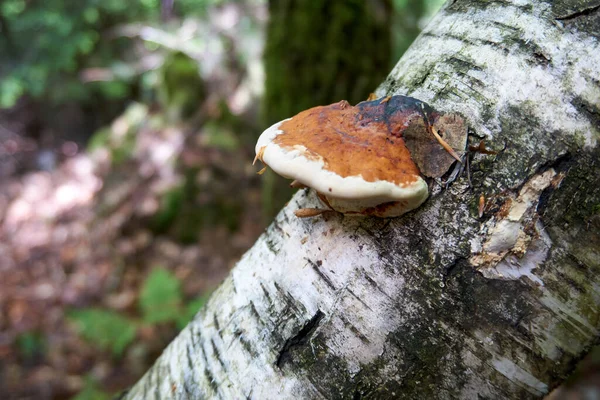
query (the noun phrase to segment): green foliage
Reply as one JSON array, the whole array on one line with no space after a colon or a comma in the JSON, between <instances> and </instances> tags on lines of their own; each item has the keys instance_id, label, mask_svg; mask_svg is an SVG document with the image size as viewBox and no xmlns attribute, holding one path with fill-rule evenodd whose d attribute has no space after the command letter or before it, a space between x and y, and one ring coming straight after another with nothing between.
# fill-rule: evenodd
<instances>
[{"instance_id":1,"label":"green foliage","mask_svg":"<svg viewBox=\"0 0 600 400\"><path fill-rule=\"evenodd\" d=\"M44 96L50 100L60 101L66 98L77 99L89 94L81 90L81 85L79 81L78 70L88 63L103 63L115 56L120 49L117 43L100 39L105 31L116 24L139 19L154 19L159 15L156 8L140 2L127 3L120 0L84 0L78 1L48 0L44 1L4 0L0 8L0 16L2 20L3 34L0 40L0 53L7 56L0 65L0 74L3 78L0 88L0 107L11 107L21 94L27 94L37 97Z\"/></svg>"},{"instance_id":2,"label":"green foliage","mask_svg":"<svg viewBox=\"0 0 600 400\"><path fill-rule=\"evenodd\" d=\"M201 104L205 93L204 84L201 78L197 61L182 52L175 52L167 56L161 69L161 85L159 85L158 96L170 120L175 121L191 117L198 110L199 104Z\"/></svg>"},{"instance_id":3,"label":"green foliage","mask_svg":"<svg viewBox=\"0 0 600 400\"><path fill-rule=\"evenodd\" d=\"M180 281L169 271L163 268L154 268L145 280L140 291L138 306L142 314L143 324L174 323L180 330L192 319L197 312L208 300L210 293L204 294L185 304L183 300ZM126 348L135 338L138 323L115 312L108 310L92 308L77 310L73 310L68 313L68 317L77 327L83 338L103 350L111 351L114 356L120 356ZM23 335L20 344L22 354L33 354L43 346L39 338L31 335ZM97 393L93 386L88 387L86 383L86 388L77 396L90 396L103 395ZM95 397L80 397L87 399L95 399Z\"/></svg>"},{"instance_id":4,"label":"green foliage","mask_svg":"<svg viewBox=\"0 0 600 400\"><path fill-rule=\"evenodd\" d=\"M204 229L215 226L225 226L232 232L238 229L242 210L241 199L228 192L220 193L217 184L211 183L205 186L198 183L199 168L186 168L184 172L184 181L161 195L159 211L152 217L150 225L156 234L169 233L181 243L186 244L194 244L198 239L199 233ZM217 169L210 170L214 175L213 180L219 182L230 177ZM210 191L211 197L201 204L197 200L198 194L203 191ZM222 146L234 146L234 143L238 143L237 139L233 136L228 139L219 139ZM217 146L214 142L210 144Z\"/></svg>"},{"instance_id":5,"label":"green foliage","mask_svg":"<svg viewBox=\"0 0 600 400\"><path fill-rule=\"evenodd\" d=\"M204 136L203 137L205 146L207 146L219 148L224 150L233 151L239 149L240 145L238 138L233 131L228 129L221 124L215 121L208 121L203 127Z\"/></svg>"},{"instance_id":6,"label":"green foliage","mask_svg":"<svg viewBox=\"0 0 600 400\"><path fill-rule=\"evenodd\" d=\"M210 293L206 293L198 297L184 305L181 290L181 286L179 280L168 270L161 268L155 268L146 279L140 294L139 305L142 312L144 321L151 324L169 322L175 322L179 329L183 329L210 297Z\"/></svg>"},{"instance_id":7,"label":"green foliage","mask_svg":"<svg viewBox=\"0 0 600 400\"><path fill-rule=\"evenodd\" d=\"M75 310L68 313L68 318L77 325L80 333L84 338L102 349L111 351L113 355L120 356L124 350L133 340L136 334L136 327L135 323L124 317L112 311L92 308L87 309Z\"/></svg>"},{"instance_id":8,"label":"green foliage","mask_svg":"<svg viewBox=\"0 0 600 400\"><path fill-rule=\"evenodd\" d=\"M182 309L182 300L181 285L178 279L168 270L161 268L155 268L146 279L141 290L139 301L139 306L142 312L143 320L147 323L158 323L176 321Z\"/></svg>"},{"instance_id":9,"label":"green foliage","mask_svg":"<svg viewBox=\"0 0 600 400\"><path fill-rule=\"evenodd\" d=\"M152 229L157 233L162 233L166 232L176 218L180 211L185 200L185 185L178 185L164 193L161 198L159 210L154 215L151 222Z\"/></svg>"},{"instance_id":10,"label":"green foliage","mask_svg":"<svg viewBox=\"0 0 600 400\"><path fill-rule=\"evenodd\" d=\"M83 102L97 96L109 99L123 98L130 94L129 85L133 76L132 72L120 73L124 70L113 62L130 54L131 42L126 38L115 38L114 28L123 24L141 22L152 24L157 23L160 17L160 0L146 0L129 2L121 0L48 0L43 1L5 0L0 3L0 55L0 108L11 107L24 93L37 98L42 97L48 102L57 104L73 100ZM175 14L185 16L204 14L208 7L223 2L219 0L183 0L175 2ZM116 76L114 81L93 83L85 85L81 83L80 70L88 67L108 67Z\"/></svg>"},{"instance_id":11,"label":"green foliage","mask_svg":"<svg viewBox=\"0 0 600 400\"><path fill-rule=\"evenodd\" d=\"M23 358L28 360L33 359L37 355L44 352L45 348L45 341L44 337L40 334L36 332L26 332L18 336L17 340L17 344L20 353Z\"/></svg>"},{"instance_id":12,"label":"green foliage","mask_svg":"<svg viewBox=\"0 0 600 400\"><path fill-rule=\"evenodd\" d=\"M139 103L132 103L121 116L114 121L112 128L102 128L95 132L88 141L87 150L92 151L102 148L106 148L110 150L112 164L117 165L129 160L133 157L137 139L137 133L143 124L147 123L148 119L148 107ZM116 124L117 128L113 128Z\"/></svg>"},{"instance_id":13,"label":"green foliage","mask_svg":"<svg viewBox=\"0 0 600 400\"><path fill-rule=\"evenodd\" d=\"M85 380L85 385L83 389L75 396L70 400L109 400L112 396L102 391L98 386L94 379L88 376Z\"/></svg>"},{"instance_id":14,"label":"green foliage","mask_svg":"<svg viewBox=\"0 0 600 400\"><path fill-rule=\"evenodd\" d=\"M87 147L87 152L92 152L98 149L109 147L111 131L110 128L101 128L92 135L88 142Z\"/></svg>"},{"instance_id":15,"label":"green foliage","mask_svg":"<svg viewBox=\"0 0 600 400\"><path fill-rule=\"evenodd\" d=\"M397 61L412 43L420 32L425 23L436 13L446 0L393 0L394 11L393 36L394 47L393 51L394 55L393 60L393 64Z\"/></svg>"}]
</instances>

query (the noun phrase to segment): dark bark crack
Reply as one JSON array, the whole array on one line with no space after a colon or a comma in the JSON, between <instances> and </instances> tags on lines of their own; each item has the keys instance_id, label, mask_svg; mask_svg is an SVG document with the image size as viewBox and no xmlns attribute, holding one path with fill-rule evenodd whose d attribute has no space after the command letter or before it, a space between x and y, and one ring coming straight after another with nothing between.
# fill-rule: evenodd
<instances>
[{"instance_id":1,"label":"dark bark crack","mask_svg":"<svg viewBox=\"0 0 600 400\"><path fill-rule=\"evenodd\" d=\"M600 129L600 108L596 105L591 103L580 97L577 97L571 101L571 104L582 114L589 120L591 124Z\"/></svg>"},{"instance_id":2,"label":"dark bark crack","mask_svg":"<svg viewBox=\"0 0 600 400\"><path fill-rule=\"evenodd\" d=\"M599 10L600 10L600 4L593 6L584 8L571 13L564 16L562 16L555 18L556 20L561 21L566 21L573 20L580 17L583 17L591 15Z\"/></svg>"},{"instance_id":3,"label":"dark bark crack","mask_svg":"<svg viewBox=\"0 0 600 400\"><path fill-rule=\"evenodd\" d=\"M286 341L277 358L275 365L281 369L285 363L292 360L292 352L296 349L306 344L314 333L325 314L321 311L317 310L316 314L309 320L297 334Z\"/></svg>"},{"instance_id":4,"label":"dark bark crack","mask_svg":"<svg viewBox=\"0 0 600 400\"><path fill-rule=\"evenodd\" d=\"M464 257L457 257L452 263L444 268L443 277L444 283L448 277L450 277L456 273L459 269L458 267L466 260Z\"/></svg>"}]
</instances>

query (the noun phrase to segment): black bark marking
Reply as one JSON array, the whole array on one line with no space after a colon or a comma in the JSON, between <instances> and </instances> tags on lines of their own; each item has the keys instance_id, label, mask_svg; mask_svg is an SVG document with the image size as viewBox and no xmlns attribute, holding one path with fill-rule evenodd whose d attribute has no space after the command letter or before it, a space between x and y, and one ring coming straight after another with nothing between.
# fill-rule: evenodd
<instances>
[{"instance_id":1,"label":"black bark marking","mask_svg":"<svg viewBox=\"0 0 600 400\"><path fill-rule=\"evenodd\" d=\"M326 283L328 287L335 291L336 289L331 280L321 271L319 267L322 265L322 261L313 262L313 261L305 257L305 259L321 279Z\"/></svg>"},{"instance_id":2,"label":"black bark marking","mask_svg":"<svg viewBox=\"0 0 600 400\"><path fill-rule=\"evenodd\" d=\"M224 371L227 371L227 369L226 365L224 361L221 357L220 351L218 349L214 340L215 339L211 339L211 344L213 352L219 363Z\"/></svg>"},{"instance_id":3,"label":"black bark marking","mask_svg":"<svg viewBox=\"0 0 600 400\"><path fill-rule=\"evenodd\" d=\"M571 103L579 112L589 120L591 124L595 126L598 129L600 129L600 108L596 105L589 102L580 97L576 97Z\"/></svg>"},{"instance_id":4,"label":"black bark marking","mask_svg":"<svg viewBox=\"0 0 600 400\"><path fill-rule=\"evenodd\" d=\"M467 59L463 57L452 56L448 58L448 61L452 64L456 66L461 70L468 71L472 70L477 71L482 71L483 69L480 65L476 64L470 60ZM459 38L461 37L456 37L455 39L459 40L463 40Z\"/></svg>"},{"instance_id":5,"label":"black bark marking","mask_svg":"<svg viewBox=\"0 0 600 400\"><path fill-rule=\"evenodd\" d=\"M250 301L249 308L250 306L251 313L260 324L264 325L264 321L262 320L261 316L257 310L253 301Z\"/></svg>"},{"instance_id":6,"label":"black bark marking","mask_svg":"<svg viewBox=\"0 0 600 400\"><path fill-rule=\"evenodd\" d=\"M269 292L264 285L263 282L259 282L260 285L264 295L267 300L269 304L269 306L273 306L273 302Z\"/></svg>"},{"instance_id":7,"label":"black bark marking","mask_svg":"<svg viewBox=\"0 0 600 400\"><path fill-rule=\"evenodd\" d=\"M164 376L160 376L163 374L158 374L158 368L154 368L151 375L152 377L151 382L152 380L152 387L154 388L153 392L155 400L161 400L160 392L159 389L161 380L164 379Z\"/></svg>"},{"instance_id":8,"label":"black bark marking","mask_svg":"<svg viewBox=\"0 0 600 400\"><path fill-rule=\"evenodd\" d=\"M303 315L306 310L302 305L303 310L302 310L298 307L298 303L292 295L288 292L284 292L284 294L282 298L285 302L289 308L293 309L294 313L297 315Z\"/></svg>"},{"instance_id":9,"label":"black bark marking","mask_svg":"<svg viewBox=\"0 0 600 400\"><path fill-rule=\"evenodd\" d=\"M212 373L208 367L205 367L204 372L205 379L206 379L212 391L216 394L218 393L218 386L216 382L216 380Z\"/></svg>"},{"instance_id":10,"label":"black bark marking","mask_svg":"<svg viewBox=\"0 0 600 400\"><path fill-rule=\"evenodd\" d=\"M364 343L368 344L370 341L367 336L366 336L354 325L344 317L341 314L337 316L351 332L356 336Z\"/></svg>"},{"instance_id":11,"label":"black bark marking","mask_svg":"<svg viewBox=\"0 0 600 400\"><path fill-rule=\"evenodd\" d=\"M188 365L188 369L191 371L193 371L193 364L192 357L193 349L190 349L190 345L186 346L186 358Z\"/></svg>"},{"instance_id":12,"label":"black bark marking","mask_svg":"<svg viewBox=\"0 0 600 400\"><path fill-rule=\"evenodd\" d=\"M216 395L218 392L218 384L216 383L216 379L212 373L209 366L208 359L206 355L207 354L204 348L203 344L202 343L199 347L200 354L202 357L204 361L204 375L207 381L209 386Z\"/></svg>"},{"instance_id":13,"label":"black bark marking","mask_svg":"<svg viewBox=\"0 0 600 400\"><path fill-rule=\"evenodd\" d=\"M348 292L356 299L365 307L369 310L372 311L373 311L369 306L367 303L354 293L351 289L347 289Z\"/></svg>"},{"instance_id":14,"label":"black bark marking","mask_svg":"<svg viewBox=\"0 0 600 400\"><path fill-rule=\"evenodd\" d=\"M551 58L542 52L537 51L533 53L534 60L535 59L536 60L536 64L545 66L551 64Z\"/></svg>"},{"instance_id":15,"label":"black bark marking","mask_svg":"<svg viewBox=\"0 0 600 400\"><path fill-rule=\"evenodd\" d=\"M253 348L251 342L246 339L243 333L244 332L240 330L235 332L237 339L245 350L254 358L258 358L259 356L258 352Z\"/></svg>"},{"instance_id":16,"label":"black bark marking","mask_svg":"<svg viewBox=\"0 0 600 400\"><path fill-rule=\"evenodd\" d=\"M191 398L192 394L191 389L187 386L189 386L189 381L187 380L185 380L183 384L183 389L186 395L186 398Z\"/></svg>"},{"instance_id":17,"label":"black bark marking","mask_svg":"<svg viewBox=\"0 0 600 400\"><path fill-rule=\"evenodd\" d=\"M430 76L431 72L431 67L421 78L415 85L417 87L421 87L429 76Z\"/></svg>"},{"instance_id":18,"label":"black bark marking","mask_svg":"<svg viewBox=\"0 0 600 400\"><path fill-rule=\"evenodd\" d=\"M277 290L279 298L285 301L286 305L294 310L296 315L302 315L307 311L302 303L298 303L292 295L288 292L284 290L277 282L273 282L276 290Z\"/></svg>"},{"instance_id":19,"label":"black bark marking","mask_svg":"<svg viewBox=\"0 0 600 400\"><path fill-rule=\"evenodd\" d=\"M220 324L218 320L217 314L215 312L213 315L213 322L215 326L217 333L218 336L221 337L221 332Z\"/></svg>"},{"instance_id":20,"label":"black bark marking","mask_svg":"<svg viewBox=\"0 0 600 400\"><path fill-rule=\"evenodd\" d=\"M285 293L285 292L281 287L275 280L273 283L276 290L281 294L281 293Z\"/></svg>"},{"instance_id":21,"label":"black bark marking","mask_svg":"<svg viewBox=\"0 0 600 400\"><path fill-rule=\"evenodd\" d=\"M289 237L289 235L281 226L279 221L277 220L276 220L272 223L271 227L279 232L281 236L285 236L284 235Z\"/></svg>"},{"instance_id":22,"label":"black bark marking","mask_svg":"<svg viewBox=\"0 0 600 400\"><path fill-rule=\"evenodd\" d=\"M600 10L600 4L582 9L563 16L558 17L554 18L559 21L567 21L575 19L583 16L587 16L591 15L599 10Z\"/></svg>"},{"instance_id":23,"label":"black bark marking","mask_svg":"<svg viewBox=\"0 0 600 400\"><path fill-rule=\"evenodd\" d=\"M316 314L312 317L296 335L286 340L285 344L281 350L277 359L275 365L281 369L285 363L291 361L292 357L291 353L296 349L306 344L314 333L325 314L321 311L317 310Z\"/></svg>"},{"instance_id":24,"label":"black bark marking","mask_svg":"<svg viewBox=\"0 0 600 400\"><path fill-rule=\"evenodd\" d=\"M273 254L277 255L279 251L279 250L276 246L274 240L267 238L265 241L265 243L267 247Z\"/></svg>"},{"instance_id":25,"label":"black bark marking","mask_svg":"<svg viewBox=\"0 0 600 400\"><path fill-rule=\"evenodd\" d=\"M493 6L497 6L498 10L495 10L499 13L505 12L502 8L519 10L520 14L525 15L532 15L533 7L531 4L520 5L514 4L514 2L507 0L482 0L460 1L456 0L451 2L450 2L449 6L444 9L443 12L448 15L460 13L471 13L477 10L485 10Z\"/></svg>"},{"instance_id":26,"label":"black bark marking","mask_svg":"<svg viewBox=\"0 0 600 400\"><path fill-rule=\"evenodd\" d=\"M190 345L186 346L186 357L188 365L188 368L190 372L194 371L193 365L192 356L194 349L190 349ZM186 394L189 399L191 395L191 389L188 387L190 383L189 379L185 379L183 383L183 389ZM194 347L193 344L192 347Z\"/></svg>"},{"instance_id":27,"label":"black bark marking","mask_svg":"<svg viewBox=\"0 0 600 400\"><path fill-rule=\"evenodd\" d=\"M495 42L478 38L470 38L458 35L448 33L441 35L434 34L429 32L424 32L422 35L438 39L453 39L468 45L475 47L479 47L486 45L499 50L506 54L509 54L509 49L500 42ZM467 66L467 70L471 69L478 70L482 70L482 67L476 64L473 64L468 61L454 57L450 57L447 62L458 67L460 69L465 68L465 62L472 67Z\"/></svg>"},{"instance_id":28,"label":"black bark marking","mask_svg":"<svg viewBox=\"0 0 600 400\"><path fill-rule=\"evenodd\" d=\"M204 344L200 343L196 346L195 346L201 357L204 365L206 366L208 365L208 361L206 355L204 351L203 345Z\"/></svg>"},{"instance_id":29,"label":"black bark marking","mask_svg":"<svg viewBox=\"0 0 600 400\"><path fill-rule=\"evenodd\" d=\"M199 324L192 324L191 327L190 331L191 331L190 337L194 348L198 348L199 346L199 342L201 342L202 338L202 336L201 329Z\"/></svg>"},{"instance_id":30,"label":"black bark marking","mask_svg":"<svg viewBox=\"0 0 600 400\"><path fill-rule=\"evenodd\" d=\"M511 25L509 25L499 21L495 21L493 20L488 22L490 22L490 23L508 31L520 33L522 31L521 30Z\"/></svg>"},{"instance_id":31,"label":"black bark marking","mask_svg":"<svg viewBox=\"0 0 600 400\"><path fill-rule=\"evenodd\" d=\"M144 398L148 395L153 387L154 387L153 376L158 364L154 364L156 365L152 366L149 372L149 379L146 380L143 388Z\"/></svg>"},{"instance_id":32,"label":"black bark marking","mask_svg":"<svg viewBox=\"0 0 600 400\"><path fill-rule=\"evenodd\" d=\"M354 234L349 237L354 241L360 240L360 238L365 235L359 234L359 231L363 231L365 233L370 237L375 239L379 239L379 237L373 231L368 228L361 225L355 228Z\"/></svg>"},{"instance_id":33,"label":"black bark marking","mask_svg":"<svg viewBox=\"0 0 600 400\"><path fill-rule=\"evenodd\" d=\"M393 301L394 299L387 293L382 289L381 289L376 281L369 275L363 270L363 275L368 282L376 289L379 291L388 298L388 299Z\"/></svg>"},{"instance_id":34,"label":"black bark marking","mask_svg":"<svg viewBox=\"0 0 600 400\"><path fill-rule=\"evenodd\" d=\"M482 91L481 89L485 89L486 86L484 82L479 79L472 76L467 73L460 70L456 70L455 73L465 79L460 81L467 86L472 90L477 93L481 95ZM474 86L477 86L479 89L475 89ZM466 83L468 82L469 84Z\"/></svg>"}]
</instances>

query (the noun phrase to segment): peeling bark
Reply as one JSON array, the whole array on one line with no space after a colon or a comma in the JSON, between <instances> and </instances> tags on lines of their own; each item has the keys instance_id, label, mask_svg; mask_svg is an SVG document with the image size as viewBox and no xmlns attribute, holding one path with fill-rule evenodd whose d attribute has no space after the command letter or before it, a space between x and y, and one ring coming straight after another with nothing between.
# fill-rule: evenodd
<instances>
[{"instance_id":1,"label":"peeling bark","mask_svg":"<svg viewBox=\"0 0 600 400\"><path fill-rule=\"evenodd\" d=\"M469 154L470 170L446 188L436 184L429 200L418 210L397 219L355 218L331 215L310 219L295 218L294 209L315 207L319 202L309 190L299 191L214 294L208 304L182 332L125 398L132 399L159 398L440 398L538 398L562 382L590 346L598 342L600 326L600 55L597 26L588 21L598 17L598 4L591 1L546 1L530 0L498 1L450 0L403 57L376 93L380 95L404 94L424 100L439 110L462 114L469 123L472 146L482 140L499 154ZM485 199L482 218L477 214L482 193Z\"/></svg>"}]
</instances>

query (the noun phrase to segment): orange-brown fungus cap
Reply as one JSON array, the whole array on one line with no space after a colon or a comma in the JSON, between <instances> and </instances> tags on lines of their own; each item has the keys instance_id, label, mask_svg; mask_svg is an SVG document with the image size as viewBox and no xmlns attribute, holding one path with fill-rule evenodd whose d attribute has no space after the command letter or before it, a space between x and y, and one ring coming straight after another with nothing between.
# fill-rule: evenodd
<instances>
[{"instance_id":1,"label":"orange-brown fungus cap","mask_svg":"<svg viewBox=\"0 0 600 400\"><path fill-rule=\"evenodd\" d=\"M304 157L322 160L324 168L342 177L361 176L366 182L387 181L402 186L410 184L419 179L420 172L402 138L403 132L407 129L418 129L426 132L423 110L426 106L418 100L402 96L394 96L389 98L363 102L355 106L343 101L330 105L315 107L300 113L292 118L281 123L278 129L283 132L276 136L273 142L284 149L291 150L300 146L305 147Z\"/></svg>"}]
</instances>

